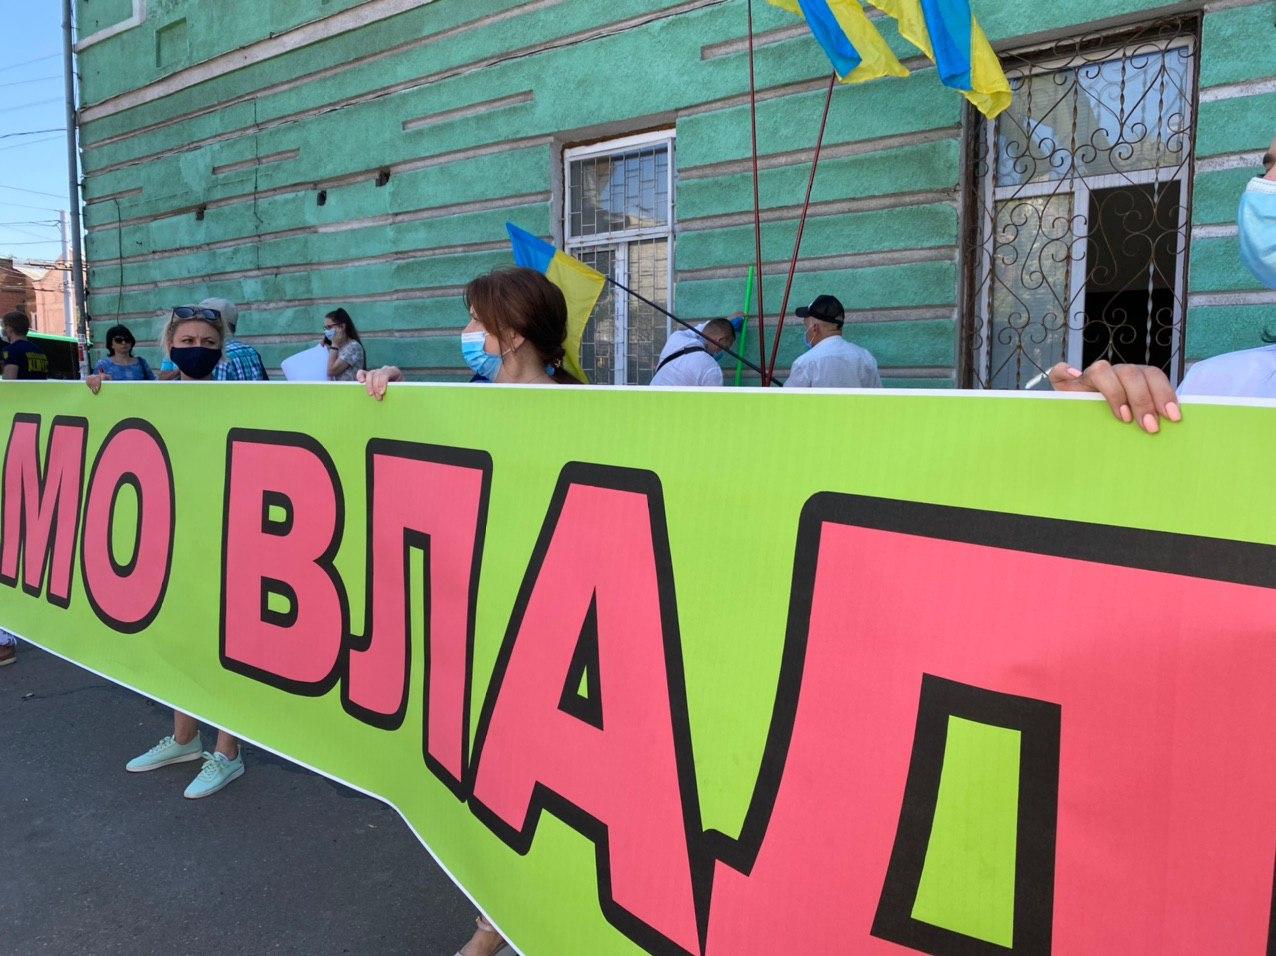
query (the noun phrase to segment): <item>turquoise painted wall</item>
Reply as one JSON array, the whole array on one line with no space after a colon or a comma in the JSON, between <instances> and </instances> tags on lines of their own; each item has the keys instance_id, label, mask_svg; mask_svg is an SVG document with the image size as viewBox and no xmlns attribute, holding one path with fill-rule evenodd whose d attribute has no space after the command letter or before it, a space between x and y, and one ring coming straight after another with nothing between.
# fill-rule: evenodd
<instances>
[{"instance_id":1,"label":"turquoise painted wall","mask_svg":"<svg viewBox=\"0 0 1276 956\"><path fill-rule=\"evenodd\" d=\"M416 378L461 377L456 335L466 318L458 293L473 274L509 262L502 226L507 219L544 236L558 232L555 177L563 146L613 132L676 128L676 312L690 320L736 308L752 250L744 0L440 0L368 23L369 13L390 5L349 0L146 0L146 21L81 51L87 252L96 333L119 318L152 348L169 306L217 294L242 303L240 336L256 343L270 366L315 340L325 310L344 304L366 333L370 362L400 364ZM958 363L963 102L923 67L911 77L837 90L805 244L793 302L834 290L856 314L849 335L876 353L888 385L950 386ZM1264 146L1275 111L1276 41L1271 2L1223 1L1206 9L1202 31L1194 224L1202 228L1192 244L1187 344L1189 361L1257 342L1257 331L1274 310L1236 261L1236 238L1225 231L1248 174L1236 157ZM768 311L777 312L807 172L805 156L818 124L827 61L791 17L757 0L759 121ZM975 8L994 43L1078 31L1102 18L1157 15L1158 6L1141 0L1024 4L983 0ZM132 0L77 0L81 38L132 15ZM796 325L783 342L780 365L787 365L802 346ZM914 58L888 20L878 22L900 56ZM529 92L531 100L502 108L462 109ZM404 121L425 117L439 120L405 132Z\"/></svg>"}]
</instances>

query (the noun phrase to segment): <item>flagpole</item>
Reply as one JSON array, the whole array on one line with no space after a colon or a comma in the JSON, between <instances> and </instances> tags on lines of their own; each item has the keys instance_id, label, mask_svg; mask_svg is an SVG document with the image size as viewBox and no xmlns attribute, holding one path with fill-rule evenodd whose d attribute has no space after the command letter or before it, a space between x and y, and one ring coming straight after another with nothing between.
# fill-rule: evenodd
<instances>
[{"instance_id":1,"label":"flagpole","mask_svg":"<svg viewBox=\"0 0 1276 956\"><path fill-rule=\"evenodd\" d=\"M788 275L773 341L767 377L773 376L791 291L793 284L806 222L826 131L837 75L834 71L830 76L828 89L821 122L815 148L804 202L799 221Z\"/></svg>"},{"instance_id":2,"label":"flagpole","mask_svg":"<svg viewBox=\"0 0 1276 956\"><path fill-rule=\"evenodd\" d=\"M742 313L744 320L741 325L741 334L737 344L742 354L746 349L748 322L751 306L755 277L754 267L750 265L747 281ZM742 381L743 363L737 360L734 382L734 387L741 387Z\"/></svg>"},{"instance_id":3,"label":"flagpole","mask_svg":"<svg viewBox=\"0 0 1276 956\"><path fill-rule=\"evenodd\" d=\"M658 304L635 291L623 285L609 276L604 275L605 280L619 290L624 292L682 326L690 330L707 342L711 342L724 353L742 363L750 369L764 376L764 369L733 350L722 346L710 339L699 329L690 323L680 318Z\"/></svg>"},{"instance_id":4,"label":"flagpole","mask_svg":"<svg viewBox=\"0 0 1276 956\"><path fill-rule=\"evenodd\" d=\"M753 16L753 0L748 0L748 52L753 183L756 281L757 289L757 314L760 363L766 365L766 358L762 245L760 211L760 182L757 125L754 21ZM760 370L762 375L761 386L766 387L770 385L768 373Z\"/></svg>"}]
</instances>

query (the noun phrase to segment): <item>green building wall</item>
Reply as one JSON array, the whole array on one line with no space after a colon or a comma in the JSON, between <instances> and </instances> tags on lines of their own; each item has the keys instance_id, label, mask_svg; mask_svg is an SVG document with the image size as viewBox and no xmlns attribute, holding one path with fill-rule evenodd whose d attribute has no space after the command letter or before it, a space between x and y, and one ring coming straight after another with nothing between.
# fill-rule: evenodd
<instances>
[{"instance_id":1,"label":"green building wall","mask_svg":"<svg viewBox=\"0 0 1276 956\"><path fill-rule=\"evenodd\" d=\"M419 379L461 380L457 335L467 318L459 292L474 274L510 262L503 222L560 239L562 147L651 128L676 128L675 311L687 320L722 314L739 306L753 249L745 0L123 0L78 0L87 247L95 337L116 320L128 323L151 353L170 306L216 295L241 303L240 337L255 343L271 367L317 339L323 312L343 304L364 330L371 364L395 363ZM837 90L790 308L822 291L838 293L851 312L850 337L875 352L888 385L946 387L958 384L965 101L944 88L887 19L876 22L915 75ZM1258 330L1276 314L1276 295L1258 287L1238 264L1234 217L1237 197L1276 124L1276 31L1271 0L1221 0L1201 5L1202 23L1186 353L1188 361L1258 343ZM795 19L756 0L759 145L767 309L777 313L823 100L828 62ZM1136 0L1036 3L983 0L975 8L990 39L1003 49L1186 9ZM799 324L786 333L779 364L786 367L802 346Z\"/></svg>"}]
</instances>

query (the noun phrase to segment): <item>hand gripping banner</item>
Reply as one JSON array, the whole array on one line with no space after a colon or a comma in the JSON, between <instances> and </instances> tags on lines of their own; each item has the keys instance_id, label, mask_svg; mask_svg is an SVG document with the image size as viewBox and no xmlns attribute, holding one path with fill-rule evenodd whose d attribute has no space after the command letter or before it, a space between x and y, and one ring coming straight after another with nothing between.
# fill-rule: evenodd
<instances>
[{"instance_id":1,"label":"hand gripping banner","mask_svg":"<svg viewBox=\"0 0 1276 956\"><path fill-rule=\"evenodd\" d=\"M111 386L95 397L79 385L8 383L0 416L0 626L102 675L389 802L513 945L525 953L766 954L770 953L1264 953L1271 946L1276 819L1276 496L1271 495L1273 407L1188 405L1184 422L1153 438L1113 422L1101 402L1020 396L395 386L381 405L355 387L206 384Z\"/></svg>"}]
</instances>

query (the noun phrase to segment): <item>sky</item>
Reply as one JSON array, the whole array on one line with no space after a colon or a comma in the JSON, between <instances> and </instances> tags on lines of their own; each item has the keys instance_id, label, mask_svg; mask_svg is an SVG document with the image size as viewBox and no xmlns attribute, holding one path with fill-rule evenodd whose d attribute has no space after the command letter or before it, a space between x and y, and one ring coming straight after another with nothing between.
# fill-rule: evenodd
<instances>
[{"instance_id":1,"label":"sky","mask_svg":"<svg viewBox=\"0 0 1276 956\"><path fill-rule=\"evenodd\" d=\"M62 48L61 5L60 0L31 0L5 5L6 39L0 61L0 258L47 261L60 257L61 249L57 225L58 211L69 209ZM19 135L41 130L57 130L35 135Z\"/></svg>"}]
</instances>

